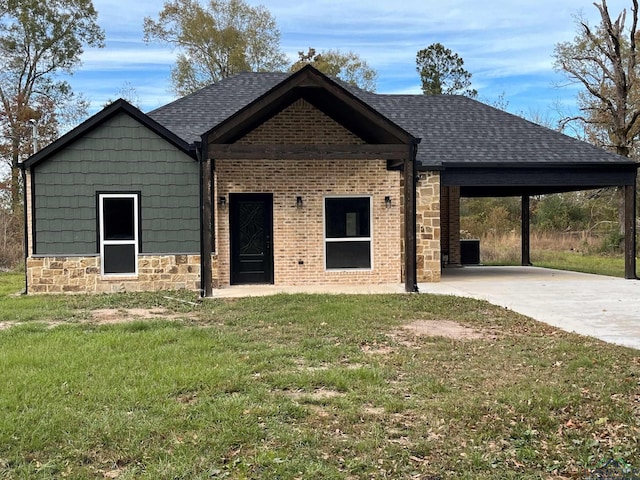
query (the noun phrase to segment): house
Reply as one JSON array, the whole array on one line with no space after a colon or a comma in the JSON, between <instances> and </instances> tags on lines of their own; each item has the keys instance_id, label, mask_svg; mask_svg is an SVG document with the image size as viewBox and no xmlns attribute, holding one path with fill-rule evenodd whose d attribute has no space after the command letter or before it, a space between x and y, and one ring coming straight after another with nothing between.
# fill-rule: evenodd
<instances>
[{"instance_id":1,"label":"house","mask_svg":"<svg viewBox=\"0 0 640 480\"><path fill-rule=\"evenodd\" d=\"M635 278L635 207L636 163L462 96L386 95L370 93L331 79L309 66L295 73L244 73L226 79L146 114L120 99L24 162L26 218L26 272L28 293L131 291L188 288L210 296L213 290L235 284L347 284L404 283L407 291L416 291L419 282L438 282L443 266L460 263L459 202L460 196L521 196L523 200L523 263L528 262L528 201L529 195L612 186L624 188L626 203L626 277Z\"/></svg>"}]
</instances>

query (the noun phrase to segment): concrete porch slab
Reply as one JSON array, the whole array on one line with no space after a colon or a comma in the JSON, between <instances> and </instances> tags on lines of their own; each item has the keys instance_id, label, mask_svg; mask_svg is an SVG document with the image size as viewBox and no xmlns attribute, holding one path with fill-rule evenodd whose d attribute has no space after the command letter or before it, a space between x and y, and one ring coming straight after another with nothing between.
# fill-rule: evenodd
<instances>
[{"instance_id":1,"label":"concrete porch slab","mask_svg":"<svg viewBox=\"0 0 640 480\"><path fill-rule=\"evenodd\" d=\"M214 289L212 298L227 298L274 295L283 293L288 294L304 293L309 294L373 294L396 293L404 293L404 284L378 284L376 285L315 285L293 286L259 285L234 285L229 287Z\"/></svg>"}]
</instances>

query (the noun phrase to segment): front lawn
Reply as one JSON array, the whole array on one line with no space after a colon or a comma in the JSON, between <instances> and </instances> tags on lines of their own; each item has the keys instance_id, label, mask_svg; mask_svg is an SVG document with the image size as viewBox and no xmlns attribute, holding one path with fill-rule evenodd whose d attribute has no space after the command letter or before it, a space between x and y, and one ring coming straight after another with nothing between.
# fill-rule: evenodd
<instances>
[{"instance_id":1,"label":"front lawn","mask_svg":"<svg viewBox=\"0 0 640 480\"><path fill-rule=\"evenodd\" d=\"M0 274L0 479L108 478L129 479L340 479L385 478L408 479L581 478L608 459L639 468L640 352L559 331L485 302L448 296L412 295L374 295L370 296L292 295L197 302L193 294L180 292L88 296L18 297L8 295L20 289L20 277Z\"/></svg>"}]
</instances>

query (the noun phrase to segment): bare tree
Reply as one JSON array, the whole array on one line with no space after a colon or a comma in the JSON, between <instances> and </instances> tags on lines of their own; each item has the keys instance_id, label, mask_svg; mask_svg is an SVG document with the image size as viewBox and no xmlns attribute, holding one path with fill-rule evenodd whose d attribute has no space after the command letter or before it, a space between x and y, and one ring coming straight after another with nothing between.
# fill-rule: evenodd
<instances>
[{"instance_id":1,"label":"bare tree","mask_svg":"<svg viewBox=\"0 0 640 480\"><path fill-rule=\"evenodd\" d=\"M0 127L4 138L0 150L2 157L11 166L11 203L14 210L20 202L18 168L20 160L30 153L31 128L29 121L36 121L44 125L43 119L50 119L46 123L48 128L56 125L56 114L61 114L72 102L77 104L68 83L56 80L55 74L61 72L71 72L79 63L84 46L102 46L104 35L102 29L96 24L97 14L90 0L58 0L54 2L44 2L40 0L0 0Z\"/></svg>"},{"instance_id":2,"label":"bare tree","mask_svg":"<svg viewBox=\"0 0 640 480\"><path fill-rule=\"evenodd\" d=\"M560 43L555 47L555 68L566 76L571 83L580 85L585 89L578 94L578 104L582 114L564 119L563 125L577 121L583 125L587 139L626 157L632 156L635 143L640 132L640 86L638 76L637 51L636 40L638 20L638 0L632 0L631 19L627 25L627 12L625 8L615 20L611 19L606 0L594 4L600 14L601 22L594 30L582 17L577 20L578 32L573 41Z\"/></svg>"}]
</instances>

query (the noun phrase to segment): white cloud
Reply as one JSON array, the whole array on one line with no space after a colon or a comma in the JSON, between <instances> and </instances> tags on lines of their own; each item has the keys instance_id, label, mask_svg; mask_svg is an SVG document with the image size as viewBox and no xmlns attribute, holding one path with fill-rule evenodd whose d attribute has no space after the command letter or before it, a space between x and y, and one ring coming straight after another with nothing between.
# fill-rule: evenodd
<instances>
[{"instance_id":1,"label":"white cloud","mask_svg":"<svg viewBox=\"0 0 640 480\"><path fill-rule=\"evenodd\" d=\"M583 0L519 0L513 3L502 0L412 0L392 1L384 0L246 0L253 5L262 4L275 16L282 35L281 44L291 61L297 58L297 52L309 48L351 50L362 56L379 74L379 91L385 93L420 93L420 83L415 68L415 52L435 42L440 42L460 55L465 61L465 66L473 75L474 85L482 95L495 96L503 92L517 100L518 105L552 103L560 96L552 84L560 79L553 69L553 48L559 42L569 40L575 35L574 16L581 11L591 24L599 23L598 12L592 4ZM71 80L73 87L93 100L94 105L115 95L126 81L136 90L146 111L172 99L167 91L170 65L175 61L175 53L167 46L143 43L143 20L145 16L156 17L163 6L161 1L94 0L101 24L106 31L107 45L105 49L87 51L83 56L83 67ZM628 0L608 0L609 9L613 17L629 4Z\"/></svg>"},{"instance_id":2,"label":"white cloud","mask_svg":"<svg viewBox=\"0 0 640 480\"><path fill-rule=\"evenodd\" d=\"M84 69L97 70L114 70L141 69L145 68L149 65L172 65L175 60L175 54L169 50L149 48L145 45L139 46L134 45L129 47L118 46L114 48L96 49L91 49L85 52L82 56Z\"/></svg>"}]
</instances>

